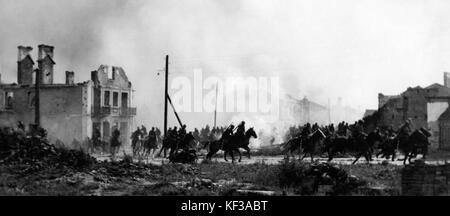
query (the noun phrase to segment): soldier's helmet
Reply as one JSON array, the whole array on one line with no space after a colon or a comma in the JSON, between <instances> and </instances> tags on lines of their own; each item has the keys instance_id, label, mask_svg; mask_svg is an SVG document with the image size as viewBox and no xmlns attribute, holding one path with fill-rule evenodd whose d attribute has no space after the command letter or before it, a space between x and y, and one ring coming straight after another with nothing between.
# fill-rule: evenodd
<instances>
[{"instance_id":1,"label":"soldier's helmet","mask_svg":"<svg viewBox=\"0 0 450 216\"><path fill-rule=\"evenodd\" d=\"M186 125L183 125L182 128L186 128Z\"/></svg>"},{"instance_id":2,"label":"soldier's helmet","mask_svg":"<svg viewBox=\"0 0 450 216\"><path fill-rule=\"evenodd\" d=\"M245 125L245 121L242 121L241 124L244 125Z\"/></svg>"}]
</instances>

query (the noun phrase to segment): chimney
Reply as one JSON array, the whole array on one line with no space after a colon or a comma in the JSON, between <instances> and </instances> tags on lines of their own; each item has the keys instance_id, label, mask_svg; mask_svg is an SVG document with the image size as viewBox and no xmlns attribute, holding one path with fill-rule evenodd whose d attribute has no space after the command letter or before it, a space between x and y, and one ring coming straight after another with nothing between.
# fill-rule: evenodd
<instances>
[{"instance_id":1,"label":"chimney","mask_svg":"<svg viewBox=\"0 0 450 216\"><path fill-rule=\"evenodd\" d=\"M38 48L39 48L38 55L38 66L40 70L41 74L40 75L41 80L40 78L42 84L53 84L53 76L54 70L53 72L53 67L55 63L53 60L54 47L46 45L39 45Z\"/></svg>"},{"instance_id":2,"label":"chimney","mask_svg":"<svg viewBox=\"0 0 450 216\"><path fill-rule=\"evenodd\" d=\"M30 55L31 58L30 52L34 49L33 48L29 46L27 47L23 46L19 46L18 49L18 62L22 61L27 55Z\"/></svg>"},{"instance_id":3,"label":"chimney","mask_svg":"<svg viewBox=\"0 0 450 216\"><path fill-rule=\"evenodd\" d=\"M74 85L74 72L72 71L68 71L64 72L66 73L66 85Z\"/></svg>"},{"instance_id":4,"label":"chimney","mask_svg":"<svg viewBox=\"0 0 450 216\"><path fill-rule=\"evenodd\" d=\"M450 73L448 72L444 72L444 86L448 88L450 88Z\"/></svg>"},{"instance_id":5,"label":"chimney","mask_svg":"<svg viewBox=\"0 0 450 216\"><path fill-rule=\"evenodd\" d=\"M54 47L46 45L44 45L42 44L37 47L39 48L38 55L38 60L40 60L44 59L47 55L49 56L51 56L49 57L53 59Z\"/></svg>"},{"instance_id":6,"label":"chimney","mask_svg":"<svg viewBox=\"0 0 450 216\"><path fill-rule=\"evenodd\" d=\"M95 85L99 84L98 73L97 71L92 71L91 74L91 81L93 81Z\"/></svg>"},{"instance_id":7,"label":"chimney","mask_svg":"<svg viewBox=\"0 0 450 216\"><path fill-rule=\"evenodd\" d=\"M117 72L118 74L118 67L112 67L112 79L115 80L116 80Z\"/></svg>"},{"instance_id":8,"label":"chimney","mask_svg":"<svg viewBox=\"0 0 450 216\"><path fill-rule=\"evenodd\" d=\"M34 49L33 48L28 46L27 47L23 46L19 46L18 49L18 59L17 64L18 62L17 77L17 81L19 85L29 85L33 83L33 69L34 61L32 60L30 52Z\"/></svg>"}]
</instances>

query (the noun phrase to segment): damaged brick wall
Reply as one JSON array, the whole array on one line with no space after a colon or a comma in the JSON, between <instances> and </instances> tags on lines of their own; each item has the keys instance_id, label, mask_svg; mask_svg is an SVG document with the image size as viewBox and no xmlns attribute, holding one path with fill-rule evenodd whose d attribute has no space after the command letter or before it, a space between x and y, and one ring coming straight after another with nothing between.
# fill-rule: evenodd
<instances>
[{"instance_id":1,"label":"damaged brick wall","mask_svg":"<svg viewBox=\"0 0 450 216\"><path fill-rule=\"evenodd\" d=\"M401 188L402 186L402 195L407 196L446 196L450 195L450 164L440 165L428 165L421 163L416 163L412 165L407 165L402 171Z\"/></svg>"}]
</instances>

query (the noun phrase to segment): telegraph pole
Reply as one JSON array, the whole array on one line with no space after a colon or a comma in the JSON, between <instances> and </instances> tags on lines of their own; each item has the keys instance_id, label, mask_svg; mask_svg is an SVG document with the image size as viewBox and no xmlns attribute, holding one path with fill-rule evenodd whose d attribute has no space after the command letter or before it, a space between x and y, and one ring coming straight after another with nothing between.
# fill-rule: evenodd
<instances>
[{"instance_id":1,"label":"telegraph pole","mask_svg":"<svg viewBox=\"0 0 450 216\"><path fill-rule=\"evenodd\" d=\"M215 105L214 120L214 128L216 127L217 113L217 105L218 101L217 103L218 95L218 82L216 85L216 98Z\"/></svg>"},{"instance_id":2,"label":"telegraph pole","mask_svg":"<svg viewBox=\"0 0 450 216\"><path fill-rule=\"evenodd\" d=\"M165 76L165 93L164 97L165 102L164 113L164 136L168 135L167 134L167 121L168 103L168 82L169 64L169 55L167 55L166 58Z\"/></svg>"},{"instance_id":3,"label":"telegraph pole","mask_svg":"<svg viewBox=\"0 0 450 216\"><path fill-rule=\"evenodd\" d=\"M35 72L35 124L37 127L38 129L40 126L40 69L36 69L34 70Z\"/></svg>"}]
</instances>

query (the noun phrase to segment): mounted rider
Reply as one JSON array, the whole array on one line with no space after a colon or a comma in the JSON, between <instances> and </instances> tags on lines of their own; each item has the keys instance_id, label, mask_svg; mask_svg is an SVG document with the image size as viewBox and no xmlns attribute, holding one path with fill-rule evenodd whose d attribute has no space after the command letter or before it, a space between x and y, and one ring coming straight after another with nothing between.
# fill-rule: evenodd
<instances>
[{"instance_id":1,"label":"mounted rider","mask_svg":"<svg viewBox=\"0 0 450 216\"><path fill-rule=\"evenodd\" d=\"M235 127L232 123L223 133L221 139L222 140L226 139L224 140L226 140L232 136L233 135L233 131Z\"/></svg>"},{"instance_id":2,"label":"mounted rider","mask_svg":"<svg viewBox=\"0 0 450 216\"><path fill-rule=\"evenodd\" d=\"M305 137L309 136L312 132L312 129L310 123L309 124L308 122L302 130L301 135L300 133L301 137Z\"/></svg>"},{"instance_id":3,"label":"mounted rider","mask_svg":"<svg viewBox=\"0 0 450 216\"><path fill-rule=\"evenodd\" d=\"M142 135L141 133L141 129L138 127L137 127L136 131L133 132L130 138L132 139L132 146L135 146L137 142Z\"/></svg>"},{"instance_id":4,"label":"mounted rider","mask_svg":"<svg viewBox=\"0 0 450 216\"><path fill-rule=\"evenodd\" d=\"M141 129L141 138L144 139L147 134L147 130L145 126L143 125L142 124L140 131Z\"/></svg>"},{"instance_id":5,"label":"mounted rider","mask_svg":"<svg viewBox=\"0 0 450 216\"><path fill-rule=\"evenodd\" d=\"M413 130L412 119L408 118L405 122L399 129L399 133L398 135L400 140L403 140L407 138L412 134Z\"/></svg>"},{"instance_id":6,"label":"mounted rider","mask_svg":"<svg viewBox=\"0 0 450 216\"><path fill-rule=\"evenodd\" d=\"M235 136L242 138L245 136L245 121L242 121L237 127L236 131Z\"/></svg>"},{"instance_id":7,"label":"mounted rider","mask_svg":"<svg viewBox=\"0 0 450 216\"><path fill-rule=\"evenodd\" d=\"M187 132L186 131L186 127L188 126L184 125L181 125L183 126L179 129L178 134L179 139L183 139L185 136Z\"/></svg>"},{"instance_id":8,"label":"mounted rider","mask_svg":"<svg viewBox=\"0 0 450 216\"><path fill-rule=\"evenodd\" d=\"M155 143L157 139L155 138L157 137L156 132L154 127L152 127L151 131L149 131L148 137L150 141L155 141Z\"/></svg>"},{"instance_id":9,"label":"mounted rider","mask_svg":"<svg viewBox=\"0 0 450 216\"><path fill-rule=\"evenodd\" d=\"M112 136L110 142L112 147L119 147L121 145L120 138L120 130L119 132L118 128L115 128L112 134Z\"/></svg>"}]
</instances>

